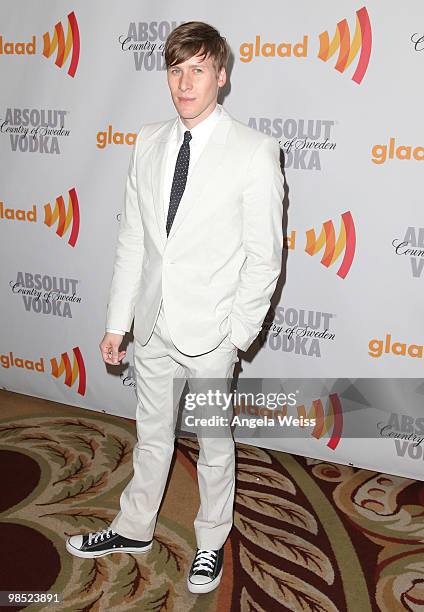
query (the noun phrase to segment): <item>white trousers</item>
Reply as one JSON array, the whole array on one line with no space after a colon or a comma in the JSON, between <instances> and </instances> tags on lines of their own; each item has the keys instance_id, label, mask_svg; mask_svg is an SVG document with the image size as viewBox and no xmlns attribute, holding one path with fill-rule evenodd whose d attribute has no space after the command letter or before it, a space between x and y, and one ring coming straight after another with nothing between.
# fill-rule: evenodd
<instances>
[{"instance_id":1,"label":"white trousers","mask_svg":"<svg viewBox=\"0 0 424 612\"><path fill-rule=\"evenodd\" d=\"M174 450L175 427L179 401L187 378L191 392L206 392L212 378L217 389L218 378L222 383L222 391L228 392L233 375L234 367L238 360L237 350L227 337L212 351L196 356L185 355L176 348L170 337L162 303L152 335L145 347L135 340L134 357L138 401L136 410L137 442L133 451L133 477L120 496L120 510L111 523L112 529L121 535L133 539L146 541L153 537L158 512L165 487ZM207 433L198 435L199 455L197 465L200 505L194 524L197 546L202 549L219 549L224 543L232 526L235 485L235 451L232 433L229 426L224 432L221 427L219 437L210 437ZM202 416L208 412L206 407Z\"/></svg>"}]
</instances>

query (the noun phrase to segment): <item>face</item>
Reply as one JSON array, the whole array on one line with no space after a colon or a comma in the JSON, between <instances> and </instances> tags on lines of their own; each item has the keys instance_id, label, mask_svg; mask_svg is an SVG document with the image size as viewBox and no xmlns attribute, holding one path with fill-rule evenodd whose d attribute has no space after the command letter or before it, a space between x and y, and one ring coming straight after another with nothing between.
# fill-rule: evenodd
<instances>
[{"instance_id":1,"label":"face","mask_svg":"<svg viewBox=\"0 0 424 612\"><path fill-rule=\"evenodd\" d=\"M204 60L200 54L192 57L181 63L167 68L167 75L168 83L174 104L185 125L190 129L194 127L209 115L215 107L219 90L226 82L226 72L224 67L218 73L212 58L208 55Z\"/></svg>"}]
</instances>

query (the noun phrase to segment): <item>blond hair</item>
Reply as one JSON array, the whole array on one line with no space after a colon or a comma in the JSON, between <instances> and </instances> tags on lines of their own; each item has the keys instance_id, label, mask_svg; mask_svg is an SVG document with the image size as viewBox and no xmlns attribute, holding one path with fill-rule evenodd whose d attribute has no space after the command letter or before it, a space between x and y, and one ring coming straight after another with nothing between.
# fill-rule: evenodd
<instances>
[{"instance_id":1,"label":"blond hair","mask_svg":"<svg viewBox=\"0 0 424 612\"><path fill-rule=\"evenodd\" d=\"M227 64L229 56L230 50L225 38L212 26L204 22L192 21L183 24L174 29L168 37L165 44L164 55L167 68L179 64L196 55L201 55L204 60L207 56L211 56L218 71Z\"/></svg>"}]
</instances>

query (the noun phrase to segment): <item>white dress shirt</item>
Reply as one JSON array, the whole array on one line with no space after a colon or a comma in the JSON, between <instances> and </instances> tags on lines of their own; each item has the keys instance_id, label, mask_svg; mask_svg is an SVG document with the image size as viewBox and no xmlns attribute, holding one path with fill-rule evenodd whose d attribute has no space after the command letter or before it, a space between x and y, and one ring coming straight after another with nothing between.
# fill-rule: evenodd
<instances>
[{"instance_id":1,"label":"white dress shirt","mask_svg":"<svg viewBox=\"0 0 424 612\"><path fill-rule=\"evenodd\" d=\"M190 156L187 180L188 183L193 169L201 154L221 114L221 105L217 105L210 115L190 130L185 126L180 116L177 118L170 137L167 150L167 159L164 180L164 197L163 201L165 220L165 224L167 217L173 178L178 153L183 141L185 131L190 131L192 138L189 143L190 149Z\"/></svg>"},{"instance_id":2,"label":"white dress shirt","mask_svg":"<svg viewBox=\"0 0 424 612\"><path fill-rule=\"evenodd\" d=\"M180 116L178 116L171 133L166 152L167 157L165 169L164 182L164 196L163 200L164 212L164 223L166 223L173 178L178 153L184 138L184 133L188 128L184 124ZM221 115L222 108L220 104L217 104L213 111L203 120L193 128L189 129L192 137L189 144L190 148L190 158L187 179L187 184L190 179L192 171ZM107 332L124 335L126 332L122 330L106 329Z\"/></svg>"}]
</instances>

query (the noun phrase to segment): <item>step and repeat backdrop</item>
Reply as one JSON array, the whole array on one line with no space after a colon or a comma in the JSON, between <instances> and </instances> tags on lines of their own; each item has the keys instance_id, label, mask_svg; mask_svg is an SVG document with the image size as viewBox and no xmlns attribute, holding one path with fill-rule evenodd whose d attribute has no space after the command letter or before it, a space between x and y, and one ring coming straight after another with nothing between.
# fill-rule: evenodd
<instances>
[{"instance_id":1,"label":"step and repeat backdrop","mask_svg":"<svg viewBox=\"0 0 424 612\"><path fill-rule=\"evenodd\" d=\"M409 0L408 9L396 2L341 0L337 3L279 0L250 4L234 0L224 5L191 1L146 3L129 0L119 3L59 1L42 5L8 0L0 5L0 187L1 293L0 384L5 389L135 419L136 400L131 338L128 345L128 358L120 369L105 368L98 347L103 336L106 307L129 159L136 136L142 124L176 116L167 88L163 51L165 40L174 27L185 21L203 20L217 27L231 45L230 83L220 101L235 118L278 139L282 151L287 190L285 200L284 271L259 339L247 354L241 354L239 381L255 378L281 380L281 389L298 394L296 404L279 406L280 415L315 418L315 426L305 425L298 435L290 436L283 427L272 437L265 421L256 430L236 423L235 438L262 446L423 479L424 455L423 313L424 243L423 191L424 139L422 116L424 53L424 6L421 0ZM237 413L272 416L269 407L237 405Z\"/></svg>"}]
</instances>

